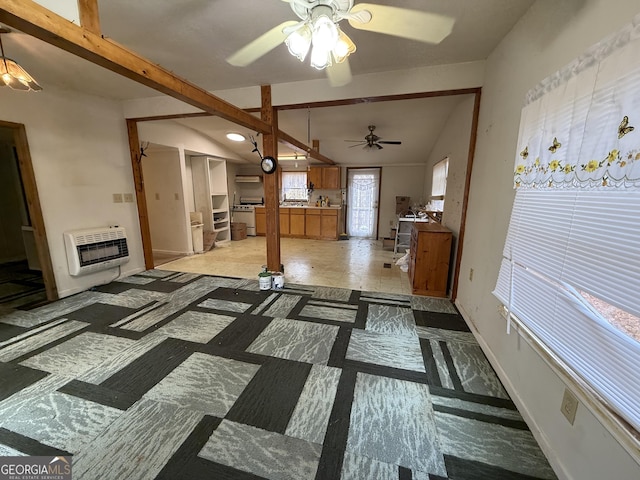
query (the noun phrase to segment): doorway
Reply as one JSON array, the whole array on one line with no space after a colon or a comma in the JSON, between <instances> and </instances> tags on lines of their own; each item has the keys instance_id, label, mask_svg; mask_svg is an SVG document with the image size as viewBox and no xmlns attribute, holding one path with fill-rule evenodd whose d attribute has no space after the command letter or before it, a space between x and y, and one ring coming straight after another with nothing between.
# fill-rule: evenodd
<instances>
[{"instance_id":1,"label":"doorway","mask_svg":"<svg viewBox=\"0 0 640 480\"><path fill-rule=\"evenodd\" d=\"M364 238L369 239L377 239L379 212L381 167L374 168L347 168L347 232L350 237Z\"/></svg>"},{"instance_id":2,"label":"doorway","mask_svg":"<svg viewBox=\"0 0 640 480\"><path fill-rule=\"evenodd\" d=\"M57 298L57 294L37 191L24 126L0 121L0 230L2 234L0 238L0 302L4 307L27 309Z\"/></svg>"}]
</instances>

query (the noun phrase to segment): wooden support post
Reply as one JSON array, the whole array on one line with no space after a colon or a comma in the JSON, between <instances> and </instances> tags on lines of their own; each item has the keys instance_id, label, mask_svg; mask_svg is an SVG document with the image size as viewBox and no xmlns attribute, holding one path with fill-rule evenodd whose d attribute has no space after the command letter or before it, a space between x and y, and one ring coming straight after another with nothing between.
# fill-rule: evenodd
<instances>
[{"instance_id":1,"label":"wooden support post","mask_svg":"<svg viewBox=\"0 0 640 480\"><path fill-rule=\"evenodd\" d=\"M97 3L97 0L78 0L78 6L81 26L86 29L97 35L101 35L101 30L99 18L99 11Z\"/></svg>"},{"instance_id":2,"label":"wooden support post","mask_svg":"<svg viewBox=\"0 0 640 480\"><path fill-rule=\"evenodd\" d=\"M319 139L313 139L312 142L312 147L314 151L319 153L320 151L319 143L320 145L320 143Z\"/></svg>"},{"instance_id":3,"label":"wooden support post","mask_svg":"<svg viewBox=\"0 0 640 480\"><path fill-rule=\"evenodd\" d=\"M279 205L279 187L278 180L279 176L277 172L270 174L264 174L263 179L265 195L266 233L267 259L267 266L270 271L281 271L280 240ZM278 130L277 113L272 105L271 90L270 85L261 86L261 119L266 123L271 125L271 133L263 135L263 155L277 158L277 136Z\"/></svg>"}]
</instances>

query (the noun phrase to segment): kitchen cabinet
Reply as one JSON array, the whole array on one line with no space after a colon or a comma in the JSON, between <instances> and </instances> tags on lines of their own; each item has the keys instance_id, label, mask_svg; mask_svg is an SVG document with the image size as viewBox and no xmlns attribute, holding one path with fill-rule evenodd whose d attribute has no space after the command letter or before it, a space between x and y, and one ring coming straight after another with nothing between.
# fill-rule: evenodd
<instances>
[{"instance_id":1,"label":"kitchen cabinet","mask_svg":"<svg viewBox=\"0 0 640 480\"><path fill-rule=\"evenodd\" d=\"M295 237L301 238L305 236L305 209L297 208L291 208L289 212L289 232L290 236Z\"/></svg>"},{"instance_id":2,"label":"kitchen cabinet","mask_svg":"<svg viewBox=\"0 0 640 480\"><path fill-rule=\"evenodd\" d=\"M216 242L230 241L230 220L227 181L226 161L203 156L192 156L191 160L195 210L203 214L204 231L217 232Z\"/></svg>"},{"instance_id":3,"label":"kitchen cabinet","mask_svg":"<svg viewBox=\"0 0 640 480\"><path fill-rule=\"evenodd\" d=\"M307 176L307 184L313 183L316 190L321 189L340 189L340 167L334 166L329 167L310 167Z\"/></svg>"},{"instance_id":4,"label":"kitchen cabinet","mask_svg":"<svg viewBox=\"0 0 640 480\"><path fill-rule=\"evenodd\" d=\"M413 294L443 297L447 297L447 288L452 239L452 232L438 223L414 223L411 234L410 247L409 274Z\"/></svg>"},{"instance_id":5,"label":"kitchen cabinet","mask_svg":"<svg viewBox=\"0 0 640 480\"><path fill-rule=\"evenodd\" d=\"M337 240L338 236L338 209L322 209L321 216L321 232L320 234L323 239Z\"/></svg>"},{"instance_id":6,"label":"kitchen cabinet","mask_svg":"<svg viewBox=\"0 0 640 480\"><path fill-rule=\"evenodd\" d=\"M256 232L256 236L266 236L266 212L264 207L256 207L255 210Z\"/></svg>"},{"instance_id":7,"label":"kitchen cabinet","mask_svg":"<svg viewBox=\"0 0 640 480\"><path fill-rule=\"evenodd\" d=\"M282 208L282 206L279 210L279 214L280 234L282 236L289 236L290 230L290 208Z\"/></svg>"},{"instance_id":8,"label":"kitchen cabinet","mask_svg":"<svg viewBox=\"0 0 640 480\"><path fill-rule=\"evenodd\" d=\"M321 209L305 209L305 236L309 238L321 238Z\"/></svg>"}]
</instances>

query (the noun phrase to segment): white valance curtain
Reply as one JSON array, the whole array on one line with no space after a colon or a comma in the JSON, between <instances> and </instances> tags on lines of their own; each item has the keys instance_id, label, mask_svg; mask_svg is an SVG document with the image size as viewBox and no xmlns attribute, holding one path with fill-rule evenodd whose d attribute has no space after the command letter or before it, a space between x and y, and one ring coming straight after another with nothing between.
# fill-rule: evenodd
<instances>
[{"instance_id":1,"label":"white valance curtain","mask_svg":"<svg viewBox=\"0 0 640 480\"><path fill-rule=\"evenodd\" d=\"M514 185L517 191L494 295L576 374L590 384L607 405L640 432L640 344L632 333L617 327L602 311L603 305L624 316L640 331L640 28L638 18L623 30L600 43L529 93L522 115L514 173Z\"/></svg>"},{"instance_id":2,"label":"white valance curtain","mask_svg":"<svg viewBox=\"0 0 640 480\"><path fill-rule=\"evenodd\" d=\"M307 172L282 172L282 186L283 200L298 200L305 201L308 199L307 180Z\"/></svg>"}]
</instances>

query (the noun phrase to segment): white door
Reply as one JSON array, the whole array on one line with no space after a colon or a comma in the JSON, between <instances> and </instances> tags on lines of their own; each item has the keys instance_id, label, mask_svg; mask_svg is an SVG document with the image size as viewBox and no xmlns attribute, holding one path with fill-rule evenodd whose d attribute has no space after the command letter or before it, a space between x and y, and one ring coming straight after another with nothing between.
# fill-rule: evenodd
<instances>
[{"instance_id":1,"label":"white door","mask_svg":"<svg viewBox=\"0 0 640 480\"><path fill-rule=\"evenodd\" d=\"M350 168L348 171L348 177L347 188L348 192L347 205L347 232L350 237L370 238L377 239L378 208L380 184L380 168Z\"/></svg>"}]
</instances>

